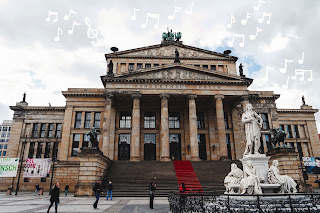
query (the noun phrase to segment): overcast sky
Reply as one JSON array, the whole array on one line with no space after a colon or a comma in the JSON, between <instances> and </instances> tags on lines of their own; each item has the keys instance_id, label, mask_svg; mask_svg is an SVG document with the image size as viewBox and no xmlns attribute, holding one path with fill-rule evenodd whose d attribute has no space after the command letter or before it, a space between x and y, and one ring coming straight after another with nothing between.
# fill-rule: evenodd
<instances>
[{"instance_id":1,"label":"overcast sky","mask_svg":"<svg viewBox=\"0 0 320 213\"><path fill-rule=\"evenodd\" d=\"M307 104L319 110L320 104L318 92L320 87L319 74L320 61L317 52L320 48L318 39L320 35L320 0L263 0L258 8L259 0L150 0L132 0L76 1L57 0L53 1L33 0L0 0L0 61L1 65L0 86L0 120L12 119L13 112L8 108L22 100L22 94L26 92L29 106L61 106L65 106L65 99L60 92L71 88L104 88L99 77L106 74L105 53L110 53L110 47L115 46L122 50L157 44L161 43L161 34L169 28L181 32L184 44L219 52L230 49L233 55L238 57L237 67L242 62L246 76L255 79L249 89L271 91L281 95L277 102L277 108L300 108L303 94ZM320 113L316 113L317 126L320 127ZM266 66L271 67L266 78ZM282 69L285 65L287 59L287 70ZM53 13L48 21L49 11ZM234 44L230 43L235 34ZM137 9L135 18L133 9ZM71 9L74 13L68 17ZM74 23L74 32L70 31ZM148 24L145 23L149 13ZM244 41L241 48L243 34ZM295 73L299 75L294 79Z\"/></svg>"}]
</instances>

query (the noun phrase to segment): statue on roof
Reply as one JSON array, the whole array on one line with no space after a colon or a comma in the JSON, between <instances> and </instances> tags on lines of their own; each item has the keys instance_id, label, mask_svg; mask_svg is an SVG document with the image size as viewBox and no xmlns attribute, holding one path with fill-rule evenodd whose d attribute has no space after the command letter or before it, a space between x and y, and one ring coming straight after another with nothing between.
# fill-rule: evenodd
<instances>
[{"instance_id":1,"label":"statue on roof","mask_svg":"<svg viewBox=\"0 0 320 213\"><path fill-rule=\"evenodd\" d=\"M108 73L107 73L109 77L111 77L109 76L113 77L113 63L111 59L108 65Z\"/></svg>"},{"instance_id":2,"label":"statue on roof","mask_svg":"<svg viewBox=\"0 0 320 213\"><path fill-rule=\"evenodd\" d=\"M305 105L306 105L304 95L302 97L302 104Z\"/></svg>"},{"instance_id":3,"label":"statue on roof","mask_svg":"<svg viewBox=\"0 0 320 213\"><path fill-rule=\"evenodd\" d=\"M162 37L163 41L179 41L181 39L182 35L182 33L180 32L172 32L172 28L169 32L169 28L167 28L167 33L165 32L163 32Z\"/></svg>"},{"instance_id":4,"label":"statue on roof","mask_svg":"<svg viewBox=\"0 0 320 213\"><path fill-rule=\"evenodd\" d=\"M240 63L239 68L239 73L241 77L245 76L243 74L243 67L242 63Z\"/></svg>"},{"instance_id":5,"label":"statue on roof","mask_svg":"<svg viewBox=\"0 0 320 213\"><path fill-rule=\"evenodd\" d=\"M26 93L23 94L23 98L22 102L26 102Z\"/></svg>"}]
</instances>

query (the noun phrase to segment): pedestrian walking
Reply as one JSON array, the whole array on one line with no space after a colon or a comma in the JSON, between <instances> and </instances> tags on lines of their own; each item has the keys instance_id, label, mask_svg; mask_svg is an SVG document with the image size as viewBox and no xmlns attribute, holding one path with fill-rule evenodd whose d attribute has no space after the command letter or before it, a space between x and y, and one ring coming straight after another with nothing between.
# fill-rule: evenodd
<instances>
[{"instance_id":1,"label":"pedestrian walking","mask_svg":"<svg viewBox=\"0 0 320 213\"><path fill-rule=\"evenodd\" d=\"M39 194L40 190L40 187L38 183L35 185L35 193L34 194L35 196L38 195L40 196L40 192Z\"/></svg>"},{"instance_id":2,"label":"pedestrian walking","mask_svg":"<svg viewBox=\"0 0 320 213\"><path fill-rule=\"evenodd\" d=\"M51 189L51 194L50 201L51 203L47 211L47 213L49 213L51 206L52 208L53 203L55 203L55 213L57 213L58 206L59 202L59 195L60 193L59 182L56 182L52 190Z\"/></svg>"},{"instance_id":3,"label":"pedestrian walking","mask_svg":"<svg viewBox=\"0 0 320 213\"><path fill-rule=\"evenodd\" d=\"M150 192L149 190L150 201L149 205L150 209L154 209L153 208L154 195L156 188L156 184L153 182L151 182L149 188Z\"/></svg>"},{"instance_id":4,"label":"pedestrian walking","mask_svg":"<svg viewBox=\"0 0 320 213\"><path fill-rule=\"evenodd\" d=\"M179 193L185 193L186 191L190 191L191 193L191 189L186 188L186 187L184 183L181 183L181 185L179 189Z\"/></svg>"},{"instance_id":5,"label":"pedestrian walking","mask_svg":"<svg viewBox=\"0 0 320 213\"><path fill-rule=\"evenodd\" d=\"M95 194L96 200L94 204L93 203L93 207L96 209L98 204L101 191L101 182L99 179L95 184L93 188L93 190Z\"/></svg>"},{"instance_id":6,"label":"pedestrian walking","mask_svg":"<svg viewBox=\"0 0 320 213\"><path fill-rule=\"evenodd\" d=\"M113 186L111 181L109 181L108 189L107 194L106 200L108 200L109 194L110 196L110 200L112 200L112 194Z\"/></svg>"},{"instance_id":7,"label":"pedestrian walking","mask_svg":"<svg viewBox=\"0 0 320 213\"><path fill-rule=\"evenodd\" d=\"M69 188L69 186L70 185L66 184L65 189L65 196L67 196Z\"/></svg>"}]
</instances>

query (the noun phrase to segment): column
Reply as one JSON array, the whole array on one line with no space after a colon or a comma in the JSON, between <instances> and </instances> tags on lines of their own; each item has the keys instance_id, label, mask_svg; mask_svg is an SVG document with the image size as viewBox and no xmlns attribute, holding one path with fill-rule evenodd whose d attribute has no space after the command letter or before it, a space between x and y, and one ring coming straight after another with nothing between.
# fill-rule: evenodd
<instances>
[{"instance_id":1,"label":"column","mask_svg":"<svg viewBox=\"0 0 320 213\"><path fill-rule=\"evenodd\" d=\"M216 103L216 113L217 123L218 133L219 143L220 159L228 159L227 147L226 136L224 118L223 102L224 96L222 95L215 95Z\"/></svg>"},{"instance_id":2,"label":"column","mask_svg":"<svg viewBox=\"0 0 320 213\"><path fill-rule=\"evenodd\" d=\"M112 102L113 94L111 93L106 93L105 96L105 100L106 100L104 109L103 118L102 136L103 136L101 149L102 149L103 154L108 157L109 146L110 136L109 137L110 128L111 114Z\"/></svg>"},{"instance_id":3,"label":"column","mask_svg":"<svg viewBox=\"0 0 320 213\"><path fill-rule=\"evenodd\" d=\"M172 160L170 158L169 139L169 122L168 117L169 119L168 110L168 101L169 95L167 94L162 94L160 95L161 101L161 117L160 136L160 161L168 161Z\"/></svg>"},{"instance_id":4,"label":"column","mask_svg":"<svg viewBox=\"0 0 320 213\"><path fill-rule=\"evenodd\" d=\"M198 141L197 124L196 105L195 101L196 95L190 95L188 96L189 102L189 118L190 136L191 155L191 161L199 161L199 146Z\"/></svg>"},{"instance_id":5,"label":"column","mask_svg":"<svg viewBox=\"0 0 320 213\"><path fill-rule=\"evenodd\" d=\"M133 101L132 118L132 130L131 135L130 154L130 161L140 161L140 100L141 94L137 93L136 94L132 94Z\"/></svg>"},{"instance_id":6,"label":"column","mask_svg":"<svg viewBox=\"0 0 320 213\"><path fill-rule=\"evenodd\" d=\"M72 143L69 144L70 140L70 135L71 129L73 126L71 128L72 123L75 123L71 121L74 119L73 112L73 106L68 106L67 104L65 111L63 125L63 129L62 133L60 149L58 153L58 159L61 161L67 161L69 155L68 151L69 149L69 145L71 146Z\"/></svg>"}]
</instances>

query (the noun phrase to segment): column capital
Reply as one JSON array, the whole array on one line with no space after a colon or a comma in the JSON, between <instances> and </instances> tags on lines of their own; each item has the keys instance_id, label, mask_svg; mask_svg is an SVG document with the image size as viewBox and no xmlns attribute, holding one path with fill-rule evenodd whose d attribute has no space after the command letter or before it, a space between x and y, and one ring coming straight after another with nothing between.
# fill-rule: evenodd
<instances>
[{"instance_id":1,"label":"column capital","mask_svg":"<svg viewBox=\"0 0 320 213\"><path fill-rule=\"evenodd\" d=\"M105 92L104 94L104 98L107 100L108 99L113 99L114 96L113 93L109 92Z\"/></svg>"},{"instance_id":2,"label":"column capital","mask_svg":"<svg viewBox=\"0 0 320 213\"><path fill-rule=\"evenodd\" d=\"M242 95L241 97L241 101L249 101L249 95Z\"/></svg>"},{"instance_id":3,"label":"column capital","mask_svg":"<svg viewBox=\"0 0 320 213\"><path fill-rule=\"evenodd\" d=\"M195 94L190 94L187 96L189 100L195 100L197 97L197 95Z\"/></svg>"},{"instance_id":4,"label":"column capital","mask_svg":"<svg viewBox=\"0 0 320 213\"><path fill-rule=\"evenodd\" d=\"M221 100L225 98L225 96L221 94L216 94L218 95L214 95L214 98L218 100L218 99L222 99Z\"/></svg>"},{"instance_id":5,"label":"column capital","mask_svg":"<svg viewBox=\"0 0 320 213\"><path fill-rule=\"evenodd\" d=\"M166 93L162 93L164 94L160 94L159 96L161 99L164 98L169 99L170 95Z\"/></svg>"},{"instance_id":6,"label":"column capital","mask_svg":"<svg viewBox=\"0 0 320 213\"><path fill-rule=\"evenodd\" d=\"M140 94L142 93L134 93L130 96L134 99L140 99L142 95Z\"/></svg>"}]
</instances>

